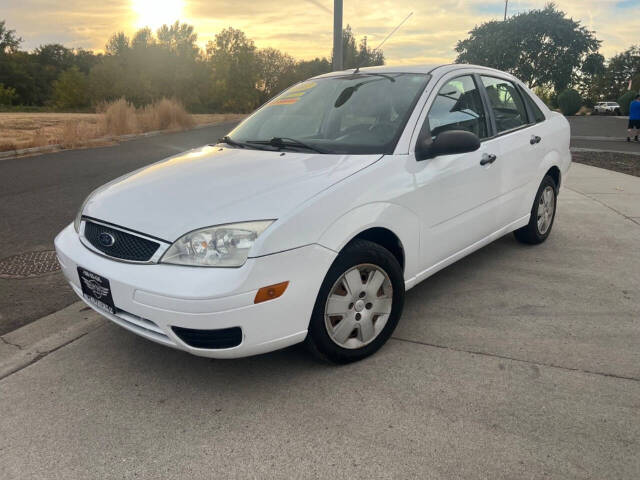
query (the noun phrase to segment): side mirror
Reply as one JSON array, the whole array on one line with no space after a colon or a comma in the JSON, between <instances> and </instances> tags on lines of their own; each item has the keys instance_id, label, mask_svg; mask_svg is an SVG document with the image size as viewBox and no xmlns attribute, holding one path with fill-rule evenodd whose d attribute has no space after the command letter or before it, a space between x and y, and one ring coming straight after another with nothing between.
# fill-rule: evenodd
<instances>
[{"instance_id":1,"label":"side mirror","mask_svg":"<svg viewBox=\"0 0 640 480\"><path fill-rule=\"evenodd\" d=\"M471 132L460 130L451 130L440 133L432 142L427 138L419 138L415 148L416 159L420 161L435 157L441 155L447 155L473 152L480 148L480 141L477 135Z\"/></svg>"}]
</instances>

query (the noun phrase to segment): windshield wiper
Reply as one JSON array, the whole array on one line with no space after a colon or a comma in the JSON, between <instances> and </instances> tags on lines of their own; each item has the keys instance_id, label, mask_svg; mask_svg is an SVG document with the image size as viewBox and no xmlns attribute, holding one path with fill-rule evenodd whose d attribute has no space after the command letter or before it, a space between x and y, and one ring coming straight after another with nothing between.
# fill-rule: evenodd
<instances>
[{"instance_id":1,"label":"windshield wiper","mask_svg":"<svg viewBox=\"0 0 640 480\"><path fill-rule=\"evenodd\" d=\"M287 137L274 137L269 140L249 140L245 143L253 145L269 145L278 148L297 147L325 154L330 153L326 150L313 146L296 139Z\"/></svg>"},{"instance_id":2,"label":"windshield wiper","mask_svg":"<svg viewBox=\"0 0 640 480\"><path fill-rule=\"evenodd\" d=\"M218 143L225 143L229 145L245 149L246 148L264 150L269 150L271 149L262 148L258 146L251 144L248 142L241 142L234 140L228 136L224 136L218 140Z\"/></svg>"}]
</instances>

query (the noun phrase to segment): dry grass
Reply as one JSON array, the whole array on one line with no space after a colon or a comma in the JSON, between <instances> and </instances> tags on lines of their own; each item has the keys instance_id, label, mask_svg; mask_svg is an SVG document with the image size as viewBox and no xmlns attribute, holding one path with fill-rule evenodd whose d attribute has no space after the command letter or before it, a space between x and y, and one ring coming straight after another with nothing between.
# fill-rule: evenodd
<instances>
[{"instance_id":1,"label":"dry grass","mask_svg":"<svg viewBox=\"0 0 640 480\"><path fill-rule=\"evenodd\" d=\"M103 104L97 107L97 114L38 113L0 113L0 151L12 150L51 145L60 145L64 148L75 148L101 141L109 142L112 137L161 130L177 131L192 128L197 125L222 123L240 120L246 116L241 114L207 114L195 115L189 114L179 102L168 99L163 99L151 105L141 108L136 108L123 99Z\"/></svg>"},{"instance_id":2,"label":"dry grass","mask_svg":"<svg viewBox=\"0 0 640 480\"><path fill-rule=\"evenodd\" d=\"M135 107L122 98L106 106L102 119L105 133L113 135L120 135L138 132L137 112Z\"/></svg>"},{"instance_id":3,"label":"dry grass","mask_svg":"<svg viewBox=\"0 0 640 480\"><path fill-rule=\"evenodd\" d=\"M173 129L185 129L192 128L195 123L191 115L187 113L183 106L174 100L163 99L145 108L138 116L140 124L145 131L151 131Z\"/></svg>"}]
</instances>

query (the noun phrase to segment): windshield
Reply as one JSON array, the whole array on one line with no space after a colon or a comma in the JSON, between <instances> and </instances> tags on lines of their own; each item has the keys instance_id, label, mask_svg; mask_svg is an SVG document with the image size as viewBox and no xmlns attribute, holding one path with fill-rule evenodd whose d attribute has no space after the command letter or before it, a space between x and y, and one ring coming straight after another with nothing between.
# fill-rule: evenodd
<instances>
[{"instance_id":1,"label":"windshield","mask_svg":"<svg viewBox=\"0 0 640 480\"><path fill-rule=\"evenodd\" d=\"M427 74L385 73L362 73L344 76L315 79L297 84L269 102L243 122L229 134L228 143L245 148L275 148L306 149L329 153L367 154L378 153L392 153L396 143L413 109L429 78Z\"/></svg>"}]
</instances>

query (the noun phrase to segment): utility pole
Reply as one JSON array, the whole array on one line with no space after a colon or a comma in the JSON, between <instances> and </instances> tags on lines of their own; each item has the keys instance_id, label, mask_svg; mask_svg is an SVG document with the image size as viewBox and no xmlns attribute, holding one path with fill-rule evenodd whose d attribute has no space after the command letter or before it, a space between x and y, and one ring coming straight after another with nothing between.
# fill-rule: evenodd
<instances>
[{"instance_id":1,"label":"utility pole","mask_svg":"<svg viewBox=\"0 0 640 480\"><path fill-rule=\"evenodd\" d=\"M504 21L506 21L507 17L507 10L508 4L508 0L505 0L505 4L504 17Z\"/></svg>"},{"instance_id":2,"label":"utility pole","mask_svg":"<svg viewBox=\"0 0 640 480\"><path fill-rule=\"evenodd\" d=\"M343 10L343 0L334 0L334 13L333 36L333 70L338 71L343 70L343 59L342 36Z\"/></svg>"}]
</instances>

